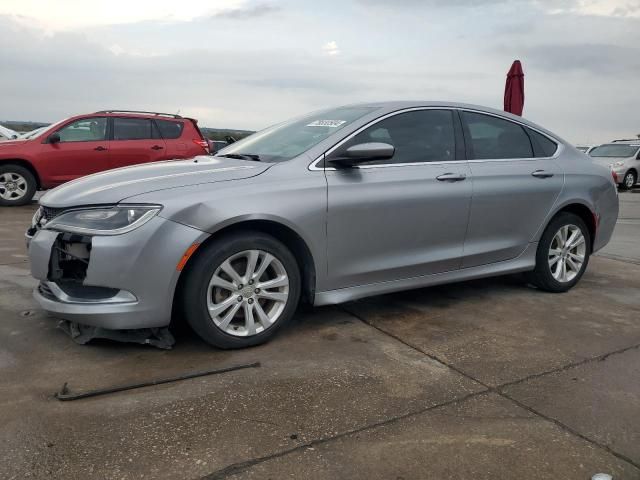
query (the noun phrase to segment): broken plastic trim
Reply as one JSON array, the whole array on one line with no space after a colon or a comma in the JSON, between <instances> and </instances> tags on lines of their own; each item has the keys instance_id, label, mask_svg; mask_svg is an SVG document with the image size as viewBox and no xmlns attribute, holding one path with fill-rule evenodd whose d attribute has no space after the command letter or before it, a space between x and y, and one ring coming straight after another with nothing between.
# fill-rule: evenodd
<instances>
[{"instance_id":1,"label":"broken plastic trim","mask_svg":"<svg viewBox=\"0 0 640 480\"><path fill-rule=\"evenodd\" d=\"M61 401L70 401L98 396L129 390L179 381L198 377L225 373L238 370L250 368L257 368L261 366L261 362L257 362L249 364L243 364L220 369L210 370L194 372L166 378L153 380L146 382L121 385L92 390L84 392L74 393L70 393L66 381L60 392L55 392L54 397Z\"/></svg>"}]
</instances>

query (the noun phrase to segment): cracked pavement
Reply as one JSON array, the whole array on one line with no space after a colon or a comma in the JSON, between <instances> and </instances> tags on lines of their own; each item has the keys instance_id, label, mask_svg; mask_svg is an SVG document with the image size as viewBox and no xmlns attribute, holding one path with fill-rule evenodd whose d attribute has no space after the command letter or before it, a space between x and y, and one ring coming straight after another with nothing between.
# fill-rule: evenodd
<instances>
[{"instance_id":1,"label":"cracked pavement","mask_svg":"<svg viewBox=\"0 0 640 480\"><path fill-rule=\"evenodd\" d=\"M36 206L0 210L0 459L0 478L72 478L95 479L164 478L362 478L587 479L597 472L609 473L616 479L640 479L640 193L621 193L621 213L612 244L593 258L581 283L566 295L545 294L528 287L516 277L503 277L380 296L335 307L300 309L294 324L267 345L232 353L211 349L186 329L176 331L177 346L171 351L101 340L85 346L75 345L33 302L23 234ZM260 367L69 402L60 402L52 396L67 381L73 392L259 361Z\"/></svg>"}]
</instances>

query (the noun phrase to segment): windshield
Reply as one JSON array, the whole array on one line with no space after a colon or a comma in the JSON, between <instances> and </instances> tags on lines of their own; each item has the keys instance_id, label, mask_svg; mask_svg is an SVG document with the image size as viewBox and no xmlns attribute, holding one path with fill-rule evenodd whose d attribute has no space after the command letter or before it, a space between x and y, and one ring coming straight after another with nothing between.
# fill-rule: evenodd
<instances>
[{"instance_id":1,"label":"windshield","mask_svg":"<svg viewBox=\"0 0 640 480\"><path fill-rule=\"evenodd\" d=\"M31 139L41 135L45 133L50 132L64 123L69 119L67 118L59 121L51 124L47 126L41 127L34 130L25 134L20 138L24 139Z\"/></svg>"},{"instance_id":2,"label":"windshield","mask_svg":"<svg viewBox=\"0 0 640 480\"><path fill-rule=\"evenodd\" d=\"M34 137L37 135L38 135L46 129L49 127L44 126L46 127L41 127L34 130L30 132L26 133L21 136L21 138L25 139L29 139Z\"/></svg>"},{"instance_id":3,"label":"windshield","mask_svg":"<svg viewBox=\"0 0 640 480\"><path fill-rule=\"evenodd\" d=\"M296 157L366 114L375 109L371 107L342 107L318 112L273 126L256 133L221 150L217 155L251 155L262 161L275 162L285 161Z\"/></svg>"},{"instance_id":4,"label":"windshield","mask_svg":"<svg viewBox=\"0 0 640 480\"><path fill-rule=\"evenodd\" d=\"M636 145L612 144L607 144L595 148L588 154L592 157L630 157L636 155L640 147Z\"/></svg>"}]
</instances>

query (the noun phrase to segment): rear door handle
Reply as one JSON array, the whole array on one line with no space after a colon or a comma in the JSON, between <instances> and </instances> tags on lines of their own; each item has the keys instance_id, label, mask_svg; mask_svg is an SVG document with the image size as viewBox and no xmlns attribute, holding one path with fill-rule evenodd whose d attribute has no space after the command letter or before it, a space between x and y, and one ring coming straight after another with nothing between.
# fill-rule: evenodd
<instances>
[{"instance_id":1,"label":"rear door handle","mask_svg":"<svg viewBox=\"0 0 640 480\"><path fill-rule=\"evenodd\" d=\"M537 170L533 172L532 171L531 175L537 178L549 178L554 176L554 173L543 170Z\"/></svg>"},{"instance_id":2,"label":"rear door handle","mask_svg":"<svg viewBox=\"0 0 640 480\"><path fill-rule=\"evenodd\" d=\"M466 179L466 175L465 174L455 173L445 173L435 177L439 181L444 181L453 182L462 181Z\"/></svg>"},{"instance_id":3,"label":"rear door handle","mask_svg":"<svg viewBox=\"0 0 640 480\"><path fill-rule=\"evenodd\" d=\"M158 145L155 145L150 148L154 150L159 150L163 149L163 147Z\"/></svg>"},{"instance_id":4,"label":"rear door handle","mask_svg":"<svg viewBox=\"0 0 640 480\"><path fill-rule=\"evenodd\" d=\"M99 147L94 148L94 150L99 151L105 151L108 149L102 146L97 146Z\"/></svg>"}]
</instances>

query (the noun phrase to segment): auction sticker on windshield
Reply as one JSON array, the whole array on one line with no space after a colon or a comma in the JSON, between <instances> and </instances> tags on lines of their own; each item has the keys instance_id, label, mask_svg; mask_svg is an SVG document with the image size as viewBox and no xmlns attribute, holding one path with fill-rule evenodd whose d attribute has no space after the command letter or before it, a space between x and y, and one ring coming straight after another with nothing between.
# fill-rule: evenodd
<instances>
[{"instance_id":1,"label":"auction sticker on windshield","mask_svg":"<svg viewBox=\"0 0 640 480\"><path fill-rule=\"evenodd\" d=\"M316 120L312 122L306 125L306 126L311 127L325 127L336 128L346 123L346 121L344 120Z\"/></svg>"}]
</instances>

